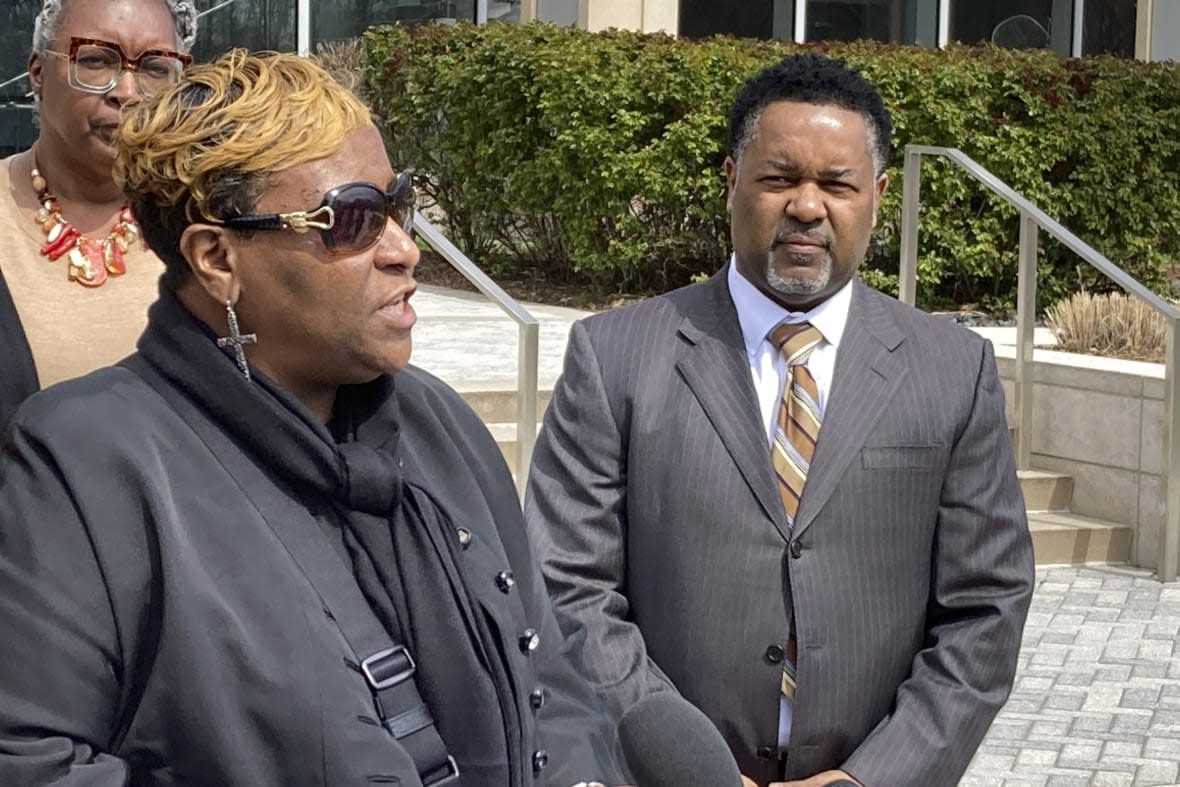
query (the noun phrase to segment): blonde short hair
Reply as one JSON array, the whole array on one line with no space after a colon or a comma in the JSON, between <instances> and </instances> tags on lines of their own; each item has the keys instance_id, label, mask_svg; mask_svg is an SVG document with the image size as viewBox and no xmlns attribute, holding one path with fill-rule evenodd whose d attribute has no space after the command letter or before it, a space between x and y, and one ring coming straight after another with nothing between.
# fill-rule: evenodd
<instances>
[{"instance_id":1,"label":"blonde short hair","mask_svg":"<svg viewBox=\"0 0 1180 787\"><path fill-rule=\"evenodd\" d=\"M173 287L187 275L187 264L178 252L179 237L189 224L251 213L273 174L333 154L351 133L372 121L370 111L362 101L311 60L292 54L233 49L210 63L189 68L175 87L130 106L116 137L115 177L127 196L148 244L167 263Z\"/></svg>"}]
</instances>

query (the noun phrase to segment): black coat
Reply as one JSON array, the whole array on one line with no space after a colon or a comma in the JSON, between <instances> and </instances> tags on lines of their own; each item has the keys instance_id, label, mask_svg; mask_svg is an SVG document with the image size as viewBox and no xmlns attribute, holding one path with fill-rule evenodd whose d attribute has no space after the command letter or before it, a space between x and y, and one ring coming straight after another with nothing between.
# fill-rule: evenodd
<instances>
[{"instance_id":1,"label":"black coat","mask_svg":"<svg viewBox=\"0 0 1180 787\"><path fill-rule=\"evenodd\" d=\"M0 769L0 783L8 787L53 784L284 787L420 783L408 755L383 728L357 720L372 715L373 699L363 678L344 662L353 658L328 604L315 590L285 547L297 539L333 551L324 523L276 485L261 466L230 474L216 445L202 439L164 398L129 368L113 366L35 395L13 421L0 461ZM619 783L613 724L559 648L562 641L526 536L508 469L486 429L456 393L424 372L409 367L397 375L405 478L431 490L450 519L471 532L470 547L462 552L464 575L504 650L522 719L525 761L549 763L536 773L536 784L565 787L587 778ZM524 625L540 631L540 647L529 654L518 646ZM496 585L496 576L509 568L517 581L509 592ZM535 710L529 695L543 687L546 701Z\"/></svg>"},{"instance_id":2,"label":"black coat","mask_svg":"<svg viewBox=\"0 0 1180 787\"><path fill-rule=\"evenodd\" d=\"M0 270L0 431L8 421L19 405L28 397L39 389L38 377L27 339L2 272Z\"/></svg>"}]
</instances>

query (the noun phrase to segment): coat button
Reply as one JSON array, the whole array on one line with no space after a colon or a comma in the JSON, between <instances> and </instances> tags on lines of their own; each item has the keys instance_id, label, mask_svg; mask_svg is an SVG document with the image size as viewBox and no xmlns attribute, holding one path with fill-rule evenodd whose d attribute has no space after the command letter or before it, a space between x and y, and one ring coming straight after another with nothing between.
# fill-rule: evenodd
<instances>
[{"instance_id":1,"label":"coat button","mask_svg":"<svg viewBox=\"0 0 1180 787\"><path fill-rule=\"evenodd\" d=\"M531 707L535 710L539 710L545 703L547 699L547 691L543 688L535 688L530 694L530 701Z\"/></svg>"},{"instance_id":2,"label":"coat button","mask_svg":"<svg viewBox=\"0 0 1180 787\"><path fill-rule=\"evenodd\" d=\"M796 559L800 557L804 549L802 544L799 540L791 541L790 550L792 557Z\"/></svg>"},{"instance_id":3,"label":"coat button","mask_svg":"<svg viewBox=\"0 0 1180 787\"><path fill-rule=\"evenodd\" d=\"M458 528L457 531L458 540L462 549L466 549L469 547L472 537L472 535L470 531L464 528Z\"/></svg>"},{"instance_id":4,"label":"coat button","mask_svg":"<svg viewBox=\"0 0 1180 787\"><path fill-rule=\"evenodd\" d=\"M546 750L542 749L533 753L532 762L534 773L539 773L548 765L549 757Z\"/></svg>"},{"instance_id":5,"label":"coat button","mask_svg":"<svg viewBox=\"0 0 1180 787\"><path fill-rule=\"evenodd\" d=\"M496 575L495 582L496 586L504 593L509 593L515 583L514 574L510 571L501 571Z\"/></svg>"},{"instance_id":6,"label":"coat button","mask_svg":"<svg viewBox=\"0 0 1180 787\"><path fill-rule=\"evenodd\" d=\"M770 645L766 650L764 654L765 659L770 663L774 664L778 664L782 662L785 654L783 648L777 645Z\"/></svg>"},{"instance_id":7,"label":"coat button","mask_svg":"<svg viewBox=\"0 0 1180 787\"><path fill-rule=\"evenodd\" d=\"M537 649L540 643L540 637L538 632L532 628L527 628L521 635L519 639L519 645L523 653L527 654Z\"/></svg>"},{"instance_id":8,"label":"coat button","mask_svg":"<svg viewBox=\"0 0 1180 787\"><path fill-rule=\"evenodd\" d=\"M773 747L763 745L756 748L755 754L760 759L774 759L777 757L777 753Z\"/></svg>"}]
</instances>

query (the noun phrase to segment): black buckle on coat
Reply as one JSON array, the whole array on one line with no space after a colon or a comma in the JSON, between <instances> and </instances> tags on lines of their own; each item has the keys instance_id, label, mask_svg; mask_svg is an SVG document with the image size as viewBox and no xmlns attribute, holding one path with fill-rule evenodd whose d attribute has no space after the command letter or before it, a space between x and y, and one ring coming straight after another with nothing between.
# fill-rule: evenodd
<instances>
[{"instance_id":1,"label":"black buckle on coat","mask_svg":"<svg viewBox=\"0 0 1180 787\"><path fill-rule=\"evenodd\" d=\"M453 757L449 756L446 761L436 772L422 776L422 782L424 787L441 787L458 783L459 770Z\"/></svg>"},{"instance_id":2,"label":"black buckle on coat","mask_svg":"<svg viewBox=\"0 0 1180 787\"><path fill-rule=\"evenodd\" d=\"M404 646L399 645L395 647L381 651L366 658L360 663L360 668L373 690L382 690L396 685L412 676L416 670L416 665L410 654Z\"/></svg>"}]
</instances>

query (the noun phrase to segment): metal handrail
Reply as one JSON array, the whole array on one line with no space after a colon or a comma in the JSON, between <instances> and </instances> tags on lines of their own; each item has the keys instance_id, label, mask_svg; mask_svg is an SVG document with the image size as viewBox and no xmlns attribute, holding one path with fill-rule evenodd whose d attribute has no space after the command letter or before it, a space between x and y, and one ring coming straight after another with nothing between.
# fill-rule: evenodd
<instances>
[{"instance_id":1,"label":"metal handrail","mask_svg":"<svg viewBox=\"0 0 1180 787\"><path fill-rule=\"evenodd\" d=\"M517 447L516 478L518 490L523 499L524 490L537 433L538 413L538 383L539 323L533 316L484 273L460 250L445 237L440 230L420 213L415 213L413 227L418 234L481 292L518 324Z\"/></svg>"},{"instance_id":2,"label":"metal handrail","mask_svg":"<svg viewBox=\"0 0 1180 787\"><path fill-rule=\"evenodd\" d=\"M916 300L918 224L919 220L921 156L946 157L1002 199L1020 211L1017 308L1017 330L1013 409L1016 415L1015 442L1017 466L1027 470L1031 463L1033 377L1032 372L1036 301L1036 274L1039 230L1045 231L1128 292L1148 304L1166 320L1165 381L1164 407L1166 426L1163 470L1165 511L1159 537L1158 576L1163 581L1176 581L1180 560L1180 382L1176 373L1180 368L1180 344L1177 329L1180 311L1116 265L957 148L907 144L904 154L902 219L900 245L899 299L913 306Z\"/></svg>"},{"instance_id":3,"label":"metal handrail","mask_svg":"<svg viewBox=\"0 0 1180 787\"><path fill-rule=\"evenodd\" d=\"M28 70L20 74L5 81L0 84L0 90L10 85L18 82L24 79L28 76Z\"/></svg>"}]
</instances>

